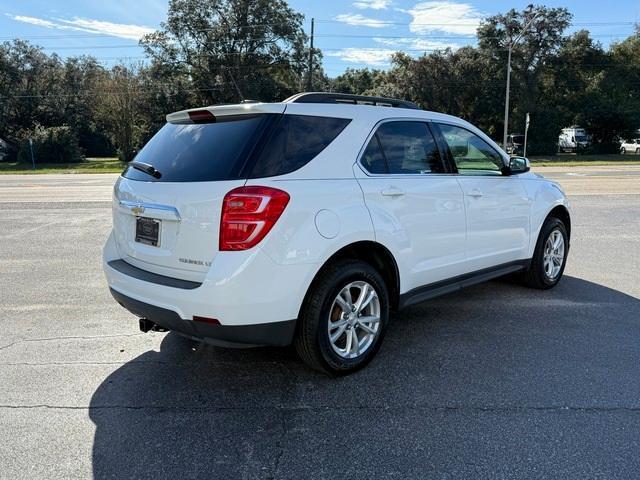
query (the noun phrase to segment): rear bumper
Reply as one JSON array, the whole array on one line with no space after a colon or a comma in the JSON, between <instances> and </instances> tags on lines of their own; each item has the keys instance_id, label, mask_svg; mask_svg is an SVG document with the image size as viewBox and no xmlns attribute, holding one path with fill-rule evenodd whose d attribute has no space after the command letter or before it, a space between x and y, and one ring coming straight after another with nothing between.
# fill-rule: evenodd
<instances>
[{"instance_id":1,"label":"rear bumper","mask_svg":"<svg viewBox=\"0 0 640 480\"><path fill-rule=\"evenodd\" d=\"M193 339L215 345L228 347L269 345L270 346L285 346L291 344L295 328L296 321L292 320L269 323L229 326L225 325L213 325L191 320L182 319L176 312L140 301L127 296L110 287L111 294L118 303L136 316L150 320L162 327L176 332Z\"/></svg>"},{"instance_id":2,"label":"rear bumper","mask_svg":"<svg viewBox=\"0 0 640 480\"><path fill-rule=\"evenodd\" d=\"M108 285L111 289L133 300L171 312L184 321L193 322L196 317L216 318L223 327L249 327L260 324L275 324L298 317L300 308L314 272L313 266L307 264L293 265L278 265L259 249L243 252L225 252L218 254L202 283L192 282L166 277L137 268L123 262L111 234L106 244L103 253L103 267ZM156 320L149 315L149 320Z\"/></svg>"}]
</instances>

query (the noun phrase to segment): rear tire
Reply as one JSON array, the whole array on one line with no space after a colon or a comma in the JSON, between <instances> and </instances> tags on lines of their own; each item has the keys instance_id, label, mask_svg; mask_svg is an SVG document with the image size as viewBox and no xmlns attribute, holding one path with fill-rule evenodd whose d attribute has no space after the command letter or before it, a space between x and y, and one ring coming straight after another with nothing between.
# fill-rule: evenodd
<instances>
[{"instance_id":1,"label":"rear tire","mask_svg":"<svg viewBox=\"0 0 640 480\"><path fill-rule=\"evenodd\" d=\"M623 146L620 150L620 152L622 155L626 154L626 150Z\"/></svg>"},{"instance_id":2,"label":"rear tire","mask_svg":"<svg viewBox=\"0 0 640 480\"><path fill-rule=\"evenodd\" d=\"M531 263L528 269L523 275L523 283L530 287L540 289L549 289L555 286L560 280L563 274L569 250L569 239L565 225L560 219L553 217L549 217L542 226Z\"/></svg>"},{"instance_id":3,"label":"rear tire","mask_svg":"<svg viewBox=\"0 0 640 480\"><path fill-rule=\"evenodd\" d=\"M341 260L326 267L312 284L302 309L294 342L295 347L302 360L313 369L332 375L345 375L356 371L368 364L379 350L386 331L389 319L389 296L387 287L381 275L369 264L356 260Z\"/></svg>"}]
</instances>

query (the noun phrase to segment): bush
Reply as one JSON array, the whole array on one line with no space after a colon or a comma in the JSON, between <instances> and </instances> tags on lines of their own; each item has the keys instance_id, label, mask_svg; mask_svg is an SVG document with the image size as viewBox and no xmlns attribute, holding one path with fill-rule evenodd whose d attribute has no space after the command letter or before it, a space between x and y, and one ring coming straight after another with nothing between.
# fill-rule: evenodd
<instances>
[{"instance_id":1,"label":"bush","mask_svg":"<svg viewBox=\"0 0 640 480\"><path fill-rule=\"evenodd\" d=\"M81 162L84 158L81 150L78 144L78 138L69 126L51 127L47 128L38 126L24 134L18 152L18 161L22 163L31 163L31 149L29 139L33 140L33 153L36 164L41 163L74 163Z\"/></svg>"}]
</instances>

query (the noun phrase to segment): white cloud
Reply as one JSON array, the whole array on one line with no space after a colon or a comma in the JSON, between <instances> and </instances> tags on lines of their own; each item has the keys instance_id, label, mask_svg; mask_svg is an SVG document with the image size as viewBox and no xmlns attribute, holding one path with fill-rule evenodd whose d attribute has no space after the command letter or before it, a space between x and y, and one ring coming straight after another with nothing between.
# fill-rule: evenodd
<instances>
[{"instance_id":1,"label":"white cloud","mask_svg":"<svg viewBox=\"0 0 640 480\"><path fill-rule=\"evenodd\" d=\"M326 51L325 55L331 57L336 57L346 63L363 64L376 67L384 67L390 65L391 56L395 53L405 51L412 56L418 55L422 52L431 52L437 50L443 51L448 48L454 51L462 46L458 44L410 37L394 38L394 39L374 37L373 41L388 48L346 48Z\"/></svg>"},{"instance_id":2,"label":"white cloud","mask_svg":"<svg viewBox=\"0 0 640 480\"><path fill-rule=\"evenodd\" d=\"M72 20L58 19L57 20L73 28L93 33L97 33L134 40L138 40L144 35L156 31L152 28L131 24L122 24L90 19L76 17Z\"/></svg>"},{"instance_id":3,"label":"white cloud","mask_svg":"<svg viewBox=\"0 0 640 480\"><path fill-rule=\"evenodd\" d=\"M6 14L11 18L16 21L53 29L79 31L91 33L107 35L115 37L133 40L139 40L144 34L151 33L155 30L148 27L130 24L121 24L77 17L71 19L55 18L51 20L28 16L12 15Z\"/></svg>"},{"instance_id":4,"label":"white cloud","mask_svg":"<svg viewBox=\"0 0 640 480\"><path fill-rule=\"evenodd\" d=\"M5 14L14 20L21 22L48 28L55 28L56 24L50 21L34 17L17 15L13 16L9 14Z\"/></svg>"},{"instance_id":5,"label":"white cloud","mask_svg":"<svg viewBox=\"0 0 640 480\"><path fill-rule=\"evenodd\" d=\"M340 22L355 26L364 26L374 28L382 28L386 27L390 25L390 23L386 21L366 17L360 14L340 14L335 17L335 21L336 20Z\"/></svg>"},{"instance_id":6,"label":"white cloud","mask_svg":"<svg viewBox=\"0 0 640 480\"><path fill-rule=\"evenodd\" d=\"M410 53L419 53L418 51L430 52L437 50L444 50L448 48L455 50L462 46L456 43L420 38L407 37L390 39L388 38L379 38L377 37L372 39L377 43L391 47L396 47L398 51L406 50L410 50Z\"/></svg>"},{"instance_id":7,"label":"white cloud","mask_svg":"<svg viewBox=\"0 0 640 480\"><path fill-rule=\"evenodd\" d=\"M391 3L391 0L359 0L355 2L354 1L353 6L360 9L364 9L383 10L388 8Z\"/></svg>"},{"instance_id":8,"label":"white cloud","mask_svg":"<svg viewBox=\"0 0 640 480\"><path fill-rule=\"evenodd\" d=\"M345 48L343 49L324 52L327 56L340 58L343 62L364 64L374 66L382 66L389 65L391 56L396 52L396 50L379 48Z\"/></svg>"},{"instance_id":9,"label":"white cloud","mask_svg":"<svg viewBox=\"0 0 640 480\"><path fill-rule=\"evenodd\" d=\"M435 31L441 31L450 33L474 35L483 16L474 6L468 3L460 3L446 0L417 3L412 9L402 11L412 16L412 20L409 27L411 32L416 33L423 34Z\"/></svg>"}]
</instances>

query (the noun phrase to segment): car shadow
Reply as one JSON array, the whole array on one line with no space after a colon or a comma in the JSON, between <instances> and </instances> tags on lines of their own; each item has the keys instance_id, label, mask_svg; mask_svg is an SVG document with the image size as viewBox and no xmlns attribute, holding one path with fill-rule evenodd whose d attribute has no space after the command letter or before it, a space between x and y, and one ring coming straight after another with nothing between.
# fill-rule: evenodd
<instances>
[{"instance_id":1,"label":"car shadow","mask_svg":"<svg viewBox=\"0 0 640 480\"><path fill-rule=\"evenodd\" d=\"M416 463L425 467L447 463L455 471L451 458L492 442L492 423L474 433L474 424L490 408L539 408L556 405L609 406L613 403L638 402L640 387L636 367L640 362L639 338L640 300L621 292L577 278L565 277L554 290L543 292L495 281L412 307L394 315L392 326L376 359L365 369L348 377L334 379L307 369L298 359L292 348L223 349L194 343L170 332L162 341L160 351L148 351L117 369L102 382L91 399L89 414L94 423L93 466L94 478L299 478L312 470L320 477L369 477L379 475L411 476ZM494 443L507 442L511 419L505 419L506 424L495 435ZM467 408L477 409L477 419L472 412L458 426L456 412ZM512 445L505 443L505 463L522 452L508 452ZM345 448L358 448L357 458L341 455ZM520 449L531 450L522 439ZM544 449L529 454L546 455ZM411 462L403 461L410 450Z\"/></svg>"}]
</instances>

